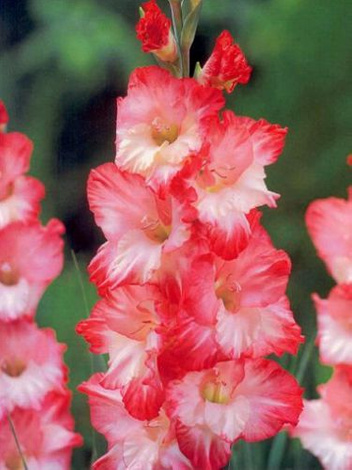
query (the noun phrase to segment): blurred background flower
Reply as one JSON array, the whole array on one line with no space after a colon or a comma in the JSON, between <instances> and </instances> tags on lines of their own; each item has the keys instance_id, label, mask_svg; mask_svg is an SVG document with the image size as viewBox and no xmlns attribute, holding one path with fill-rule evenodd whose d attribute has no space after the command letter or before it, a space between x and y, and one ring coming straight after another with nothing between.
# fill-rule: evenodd
<instances>
[{"instance_id":1,"label":"blurred background flower","mask_svg":"<svg viewBox=\"0 0 352 470\"><path fill-rule=\"evenodd\" d=\"M99 450L96 436L92 434L85 398L75 391L76 386L105 364L94 364L83 341L74 332L75 324L86 315L96 298L93 287L88 284L85 266L103 239L87 207L85 187L89 169L107 161L113 161L116 113L115 97L125 94L129 74L135 67L152 63L152 57L142 53L134 32L140 2L132 0L60 0L49 2L45 0L2 0L0 10L0 97L6 104L11 116L11 130L17 129L28 135L35 143L31 174L45 182L47 192L42 217L44 223L51 214L63 220L67 228L66 267L63 275L49 288L40 305L38 323L56 328L59 340L68 343L66 361L70 368L70 383L74 393L74 411L78 431L85 435L85 446L75 451L73 470L88 468L93 447ZM296 318L309 342L315 335L315 314L310 295L315 291L325 298L333 283L315 253L304 224L304 212L312 199L331 196L344 197L352 175L344 160L352 149L352 66L350 40L351 9L348 1L335 2L308 0L205 0L199 29L192 51L192 68L197 60L204 64L213 48L215 39L224 28L229 29L243 50L253 68L252 78L248 86L236 88L232 96L227 97L229 107L238 113L290 127L286 149L276 165L268 170L268 186L282 195L277 211L264 210L264 223L277 247L287 250L294 262L289 292ZM234 461L237 468L262 469L264 461L271 457L270 470L277 468L319 469L317 461L301 448L297 441L289 445L282 439L275 447L281 447L281 459L270 453L268 442L255 444L253 453L240 443ZM308 398L315 397L315 385L326 380L330 374L329 368L318 365L317 352L313 350L304 377L302 365L303 348L296 363L283 356L281 363L295 373L298 367ZM83 288L69 250L74 250L80 267ZM159 0L159 6L167 8L167 0Z\"/></svg>"}]
</instances>

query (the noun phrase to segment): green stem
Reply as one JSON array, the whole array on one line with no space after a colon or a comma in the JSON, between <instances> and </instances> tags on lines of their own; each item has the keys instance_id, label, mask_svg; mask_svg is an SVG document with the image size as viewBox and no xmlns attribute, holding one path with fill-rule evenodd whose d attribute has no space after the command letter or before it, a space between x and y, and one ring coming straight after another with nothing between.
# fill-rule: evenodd
<instances>
[{"instance_id":1,"label":"green stem","mask_svg":"<svg viewBox=\"0 0 352 470\"><path fill-rule=\"evenodd\" d=\"M93 427L91 427L92 449L91 464L106 452L105 444L101 436L97 434ZM71 254L75 269L76 269L79 284L86 314L88 318L90 311L89 307L83 279L80 267L74 250L71 250ZM89 352L91 374L102 371L106 371L106 365L103 358L100 356L96 356Z\"/></svg>"},{"instance_id":2,"label":"green stem","mask_svg":"<svg viewBox=\"0 0 352 470\"><path fill-rule=\"evenodd\" d=\"M312 354L314 350L315 342L313 337L307 344L306 342L306 346L301 357L301 358L296 374L296 378L299 383L302 383Z\"/></svg>"},{"instance_id":3,"label":"green stem","mask_svg":"<svg viewBox=\"0 0 352 470\"><path fill-rule=\"evenodd\" d=\"M190 75L190 49L189 47L185 47L181 49L182 70L182 73L183 77L189 77Z\"/></svg>"},{"instance_id":4,"label":"green stem","mask_svg":"<svg viewBox=\"0 0 352 470\"><path fill-rule=\"evenodd\" d=\"M180 0L169 0L170 6L171 8L173 25L177 40L178 44L180 43L181 31L182 31L183 23L182 15L181 2Z\"/></svg>"},{"instance_id":5,"label":"green stem","mask_svg":"<svg viewBox=\"0 0 352 470\"><path fill-rule=\"evenodd\" d=\"M79 284L85 309L86 316L89 317L90 311L88 304L88 302L84 286L84 284L81 272L77 258L75 253L74 250L71 250L71 255L73 260L74 266L76 270Z\"/></svg>"},{"instance_id":6,"label":"green stem","mask_svg":"<svg viewBox=\"0 0 352 470\"><path fill-rule=\"evenodd\" d=\"M11 430L12 433L15 440L16 446L23 464L24 470L28 470L28 467L26 461L22 452L21 448L17 435L14 424L9 414L8 413L7 417Z\"/></svg>"},{"instance_id":7,"label":"green stem","mask_svg":"<svg viewBox=\"0 0 352 470\"><path fill-rule=\"evenodd\" d=\"M180 70L178 72L178 76L184 76L183 69L183 58L182 56L183 52L181 49L181 35L183 26L183 22L181 4L181 0L169 0L170 7L171 9L173 28L175 36L178 52L179 60L178 58L179 66Z\"/></svg>"}]
</instances>

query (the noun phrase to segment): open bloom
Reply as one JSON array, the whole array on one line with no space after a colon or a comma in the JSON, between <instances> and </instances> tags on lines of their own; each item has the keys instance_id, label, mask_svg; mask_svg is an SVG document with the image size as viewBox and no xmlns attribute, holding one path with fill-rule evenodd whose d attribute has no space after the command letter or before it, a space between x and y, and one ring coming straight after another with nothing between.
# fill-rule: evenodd
<instances>
[{"instance_id":1,"label":"open bloom","mask_svg":"<svg viewBox=\"0 0 352 470\"><path fill-rule=\"evenodd\" d=\"M106 297L97 303L89 319L81 321L77 328L78 333L83 335L91 345L91 351L95 353L109 353L109 368L102 381L102 386L108 389L120 389L123 402L131 415L139 419L151 419L156 417L164 399L164 394L157 368L157 356L161 347L162 340L158 332L160 321L157 312L157 304L160 300L160 293L156 287L148 285L142 286L124 286L113 291Z\"/></svg>"},{"instance_id":2,"label":"open bloom","mask_svg":"<svg viewBox=\"0 0 352 470\"><path fill-rule=\"evenodd\" d=\"M304 447L318 457L326 470L349 470L352 466L352 404L351 400L352 392L352 368L349 366L338 366L329 382L319 387L321 399L313 400L305 400L303 413L302 413L296 428L292 430L293 436L300 438Z\"/></svg>"},{"instance_id":3,"label":"open bloom","mask_svg":"<svg viewBox=\"0 0 352 470\"><path fill-rule=\"evenodd\" d=\"M177 45L171 29L171 21L161 10L158 6L155 0L150 0L142 5L142 9L144 14L136 25L137 37L142 43L142 48L144 52L149 52L153 53L161 60L167 62L174 62L177 58Z\"/></svg>"},{"instance_id":4,"label":"open bloom","mask_svg":"<svg viewBox=\"0 0 352 470\"><path fill-rule=\"evenodd\" d=\"M38 329L34 323L23 322L0 323L0 360L0 418L17 406L24 408L31 408L39 411L44 397L49 391L62 389L65 376L65 370L62 363L62 357L64 346L57 343L54 332L49 329Z\"/></svg>"},{"instance_id":5,"label":"open bloom","mask_svg":"<svg viewBox=\"0 0 352 470\"><path fill-rule=\"evenodd\" d=\"M159 188L168 183L171 179L183 166L187 158L191 157L199 151L202 145L202 140L206 131L203 124L204 119L217 113L224 106L224 99L220 91L199 85L194 79L177 79L168 72L158 67L146 67L137 69L131 74L127 97L118 99L117 130L117 137L116 142L117 150L115 162L121 169L140 174L147 179L147 183L154 187Z\"/></svg>"},{"instance_id":6,"label":"open bloom","mask_svg":"<svg viewBox=\"0 0 352 470\"><path fill-rule=\"evenodd\" d=\"M308 230L319 255L326 264L331 274L338 283L352 283L352 188L350 188L348 194L348 199L346 200L333 197L330 198L317 200L311 203L306 214L306 222Z\"/></svg>"},{"instance_id":7,"label":"open bloom","mask_svg":"<svg viewBox=\"0 0 352 470\"><path fill-rule=\"evenodd\" d=\"M16 408L11 414L12 421L16 430L16 434L21 446L22 453L30 470L41 470L45 469L56 470L69 470L72 452L73 448L82 444L81 437L73 432L73 421L68 411L70 400L69 392L51 392L46 397L40 410ZM6 470L18 470L24 468L7 418L3 417L0 423L0 468Z\"/></svg>"},{"instance_id":8,"label":"open bloom","mask_svg":"<svg viewBox=\"0 0 352 470\"><path fill-rule=\"evenodd\" d=\"M14 132L6 134L0 132L0 228L1 228L13 221L20 220L22 221L33 220L37 217L40 209L39 203L44 196L44 186L34 178L23 175L28 171L33 146L30 140L22 134Z\"/></svg>"},{"instance_id":9,"label":"open bloom","mask_svg":"<svg viewBox=\"0 0 352 470\"><path fill-rule=\"evenodd\" d=\"M226 259L232 259L246 246L251 234L251 220L250 211L260 206L265 205L275 208L278 195L266 188L264 167L274 162L282 151L284 145L286 130L276 125L272 125L264 120L256 121L234 115L231 111L225 111L221 120L217 118L209 119L208 152L208 157L200 171L195 176L195 182L191 178L189 183L195 190L197 194L194 204L199 214L199 219L208 229L208 235L213 251L218 255Z\"/></svg>"},{"instance_id":10,"label":"open bloom","mask_svg":"<svg viewBox=\"0 0 352 470\"><path fill-rule=\"evenodd\" d=\"M347 285L340 285L333 288L327 299L320 299L318 295L313 296L317 310L318 328L318 337L320 356L324 363L333 365L338 364L348 364L352 366L352 284Z\"/></svg>"},{"instance_id":11,"label":"open bloom","mask_svg":"<svg viewBox=\"0 0 352 470\"><path fill-rule=\"evenodd\" d=\"M17 222L11 223L0 231L0 320L9 321L25 317L33 317L40 298L48 285L61 271L63 263L63 242L61 238L64 228L60 221L52 219L45 228L37 222L25 223Z\"/></svg>"},{"instance_id":12,"label":"open bloom","mask_svg":"<svg viewBox=\"0 0 352 470\"><path fill-rule=\"evenodd\" d=\"M238 83L245 84L249 81L251 70L241 49L234 41L230 33L225 30L220 35L216 41L215 47L211 55L201 71L198 78L199 82L203 84L212 86L221 90L225 89L228 93L232 92L235 87Z\"/></svg>"},{"instance_id":13,"label":"open bloom","mask_svg":"<svg viewBox=\"0 0 352 470\"><path fill-rule=\"evenodd\" d=\"M103 374L95 374L91 379L80 386L80 390L88 395L91 409L91 418L93 426L107 438L109 452L93 464L93 470L104 470L110 468L155 470L165 468L173 470L189 470L193 468L188 460L179 450L175 436L175 431L163 408L157 417L149 421L135 419L125 409L121 395L117 389L113 391L106 389L101 385Z\"/></svg>"},{"instance_id":14,"label":"open bloom","mask_svg":"<svg viewBox=\"0 0 352 470\"><path fill-rule=\"evenodd\" d=\"M248 359L244 361L230 361L217 363L213 368L187 374L182 379L170 383L167 394L167 404L170 416L177 420L176 434L181 450L191 461L196 468L212 469L224 466L228 460L230 444L241 438L251 442L268 438L274 435L286 424L296 425L302 406L302 391L295 380L275 362L262 359Z\"/></svg>"},{"instance_id":15,"label":"open bloom","mask_svg":"<svg viewBox=\"0 0 352 470\"><path fill-rule=\"evenodd\" d=\"M112 163L107 163L92 171L88 183L88 195L90 207L98 224L102 229L108 240L100 249L90 265L89 269L91 280L97 284L101 292L119 285L128 283L141 284L150 280L153 274L160 266L162 253L171 251L181 246L190 236L190 225L183 220L187 215L187 208L176 200L169 197L162 199L150 188L146 186L145 182L141 176L121 171Z\"/></svg>"},{"instance_id":16,"label":"open bloom","mask_svg":"<svg viewBox=\"0 0 352 470\"><path fill-rule=\"evenodd\" d=\"M201 344L206 340L217 343L224 354L232 358L238 358L242 356L258 357L273 353L280 355L284 352L296 353L298 346L302 341L299 327L295 322L285 292L291 267L290 261L286 253L273 247L265 230L258 226L253 234L248 246L235 260L227 261L206 254L195 259L188 274L185 278L185 291L183 308L193 320L192 325L193 334L187 333L187 342L192 336ZM214 350L208 343L210 353Z\"/></svg>"}]
</instances>

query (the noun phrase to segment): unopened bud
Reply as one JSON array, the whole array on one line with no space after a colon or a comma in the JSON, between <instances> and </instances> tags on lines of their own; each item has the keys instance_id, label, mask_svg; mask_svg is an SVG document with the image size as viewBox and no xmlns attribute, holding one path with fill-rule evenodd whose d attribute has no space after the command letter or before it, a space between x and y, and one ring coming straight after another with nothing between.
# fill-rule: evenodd
<instances>
[{"instance_id":1,"label":"unopened bud","mask_svg":"<svg viewBox=\"0 0 352 470\"><path fill-rule=\"evenodd\" d=\"M4 132L5 129L8 122L9 118L6 108L3 102L1 100L0 103L0 132Z\"/></svg>"},{"instance_id":2,"label":"unopened bud","mask_svg":"<svg viewBox=\"0 0 352 470\"><path fill-rule=\"evenodd\" d=\"M142 5L140 9L140 15L141 17L136 27L137 37L142 42L142 50L147 53L154 53L162 62L175 62L177 58L177 45L171 29L171 21L161 10L158 6L155 0L150 0Z\"/></svg>"},{"instance_id":3,"label":"unopened bud","mask_svg":"<svg viewBox=\"0 0 352 470\"><path fill-rule=\"evenodd\" d=\"M241 49L234 41L231 35L228 31L223 31L216 41L215 47L211 55L197 78L200 83L205 85L209 85L222 90L225 89L228 93L232 92L235 87L238 83L245 84L249 81L251 70Z\"/></svg>"}]
</instances>

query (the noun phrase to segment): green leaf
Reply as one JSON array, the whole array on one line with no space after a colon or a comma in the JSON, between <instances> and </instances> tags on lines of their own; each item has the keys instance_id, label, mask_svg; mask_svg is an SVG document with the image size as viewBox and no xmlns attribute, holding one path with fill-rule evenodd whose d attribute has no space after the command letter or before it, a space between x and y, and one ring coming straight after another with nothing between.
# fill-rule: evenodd
<instances>
[{"instance_id":1,"label":"green leaf","mask_svg":"<svg viewBox=\"0 0 352 470\"><path fill-rule=\"evenodd\" d=\"M194 40L195 35L199 20L201 11L202 3L200 0L197 5L192 8L188 15L184 17L183 27L181 37L181 50L189 50ZM188 3L192 4L192 0L188 0L187 4ZM184 10L187 10L186 5Z\"/></svg>"}]
</instances>

